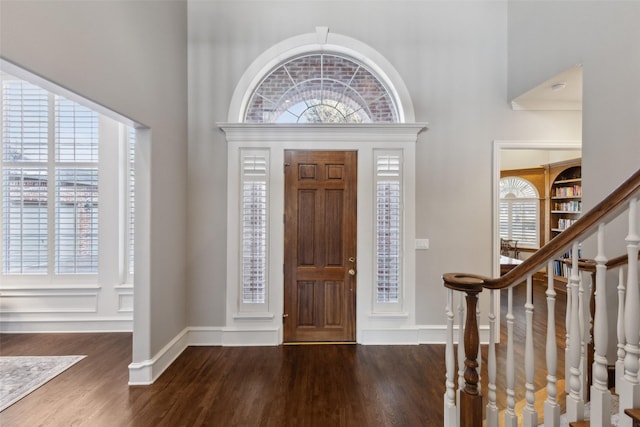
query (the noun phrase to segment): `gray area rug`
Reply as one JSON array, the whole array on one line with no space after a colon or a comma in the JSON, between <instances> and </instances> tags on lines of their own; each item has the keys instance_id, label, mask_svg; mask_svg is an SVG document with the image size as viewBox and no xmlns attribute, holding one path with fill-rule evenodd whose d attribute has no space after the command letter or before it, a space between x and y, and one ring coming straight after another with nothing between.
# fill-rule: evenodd
<instances>
[{"instance_id":1,"label":"gray area rug","mask_svg":"<svg viewBox=\"0 0 640 427\"><path fill-rule=\"evenodd\" d=\"M20 399L38 388L82 359L87 356L9 356L5 357L0 357L0 412Z\"/></svg>"}]
</instances>

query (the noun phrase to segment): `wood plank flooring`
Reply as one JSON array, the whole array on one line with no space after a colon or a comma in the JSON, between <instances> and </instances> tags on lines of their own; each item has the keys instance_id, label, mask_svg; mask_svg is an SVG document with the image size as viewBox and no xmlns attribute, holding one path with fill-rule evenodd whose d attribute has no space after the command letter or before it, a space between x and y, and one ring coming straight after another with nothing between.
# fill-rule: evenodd
<instances>
[{"instance_id":1,"label":"wood plank flooring","mask_svg":"<svg viewBox=\"0 0 640 427\"><path fill-rule=\"evenodd\" d=\"M264 347L189 347L153 385L128 387L128 365L131 360L131 335L124 333L108 334L0 334L0 355L50 355L83 354L87 357L25 398L0 413L1 427L44 426L266 426L443 426L444 365L444 345L394 346L326 345ZM544 387L544 344L536 347L536 387ZM498 389L504 386L504 352L502 343L498 351ZM546 321L546 313L539 312L540 295L536 301L535 330L540 343L541 322ZM486 346L483 346L483 375L486 379ZM516 360L521 372L521 350L516 350Z\"/></svg>"},{"instance_id":2,"label":"wood plank flooring","mask_svg":"<svg viewBox=\"0 0 640 427\"><path fill-rule=\"evenodd\" d=\"M127 383L131 349L131 336L127 334L5 334L0 337L1 355L60 354L88 354L86 358L33 393L0 413L1 426L211 426L442 426L442 411L444 346L395 346L325 345L234 348L230 347L189 347L153 385L129 387Z\"/></svg>"}]
</instances>

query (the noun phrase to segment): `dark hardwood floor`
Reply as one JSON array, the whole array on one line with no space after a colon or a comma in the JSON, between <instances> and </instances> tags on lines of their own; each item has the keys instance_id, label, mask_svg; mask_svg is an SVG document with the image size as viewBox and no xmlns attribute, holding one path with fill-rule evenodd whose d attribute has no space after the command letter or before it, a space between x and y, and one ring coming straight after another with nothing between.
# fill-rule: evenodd
<instances>
[{"instance_id":1,"label":"dark hardwood floor","mask_svg":"<svg viewBox=\"0 0 640 427\"><path fill-rule=\"evenodd\" d=\"M131 334L5 334L0 336L1 355L37 355L88 354L86 358L0 414L1 426L261 426L442 426L442 411L444 346L398 346L322 345L236 348L230 347L189 347L152 386L127 386L131 349Z\"/></svg>"},{"instance_id":2,"label":"dark hardwood floor","mask_svg":"<svg viewBox=\"0 0 640 427\"><path fill-rule=\"evenodd\" d=\"M0 425L4 427L25 426L353 426L443 426L444 365L444 345L395 346L319 345L267 347L189 347L152 386L128 386L128 365L131 360L131 333L107 334L0 334L0 355L57 355L86 354L86 358L26 397L0 413ZM536 346L536 387L545 387L544 345ZM536 293L535 333L541 334L541 322L546 321L542 297ZM504 351L502 343L498 349L498 389L504 386ZM522 376L522 350L516 350L518 377ZM517 342L523 342L523 326L517 326ZM483 375L486 379L486 346L483 346ZM545 341L538 335L538 343Z\"/></svg>"}]
</instances>

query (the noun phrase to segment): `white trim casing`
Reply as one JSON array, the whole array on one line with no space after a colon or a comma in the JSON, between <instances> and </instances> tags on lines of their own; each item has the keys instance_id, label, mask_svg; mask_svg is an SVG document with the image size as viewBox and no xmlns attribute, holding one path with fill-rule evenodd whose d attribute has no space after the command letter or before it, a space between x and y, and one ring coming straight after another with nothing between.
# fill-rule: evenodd
<instances>
[{"instance_id":1,"label":"white trim casing","mask_svg":"<svg viewBox=\"0 0 640 427\"><path fill-rule=\"evenodd\" d=\"M374 49L361 41L342 35L329 32L328 27L317 27L315 32L292 37L274 45L261 54L247 69L236 86L230 105L228 119L229 123L239 123L243 122L246 109L252 94L263 78L275 67L286 60L302 54L325 52L345 55L364 64L376 74L386 86L394 100L398 110L398 121L402 123L415 123L415 116L413 106L409 92L400 75L386 58Z\"/></svg>"},{"instance_id":2,"label":"white trim casing","mask_svg":"<svg viewBox=\"0 0 640 427\"><path fill-rule=\"evenodd\" d=\"M220 128L225 131L228 145L228 165L240 165L240 151L250 149L268 149L270 162L269 183L269 266L268 311L257 313L241 313L238 305L240 276L239 271L240 247L238 238L241 224L238 214L240 203L239 195L240 175L238 169L230 167L228 171L227 212L228 229L227 238L227 302L225 335L233 332L238 339L230 338L224 342L240 345L255 343L275 345L282 343L283 286L284 238L283 216L284 212L284 153L285 149L316 150L353 150L358 152L357 253L358 270L357 283L357 342L366 344L370 335L364 331L387 329L402 330L407 328L415 329L415 252L413 246L415 239L415 146L418 134L425 128L425 124L346 125L317 125L221 124ZM371 213L374 200L373 182L374 172L374 152L376 150L401 150L404 158L402 187L404 195L403 230L402 300L407 302L393 312L378 314L374 308L374 266L373 239L374 221Z\"/></svg>"},{"instance_id":3,"label":"white trim casing","mask_svg":"<svg viewBox=\"0 0 640 427\"><path fill-rule=\"evenodd\" d=\"M279 330L267 327L262 327L237 329L222 327L188 327L182 331L155 355L151 359L129 364L129 385L147 385L153 383L188 346L265 346L276 345ZM412 327L364 329L361 333L364 344L375 345L407 345L430 344L443 344L446 339L446 327L442 325L417 325ZM484 344L488 343L489 337L488 326L480 326L480 342ZM458 325L454 329L454 336L458 336Z\"/></svg>"}]
</instances>

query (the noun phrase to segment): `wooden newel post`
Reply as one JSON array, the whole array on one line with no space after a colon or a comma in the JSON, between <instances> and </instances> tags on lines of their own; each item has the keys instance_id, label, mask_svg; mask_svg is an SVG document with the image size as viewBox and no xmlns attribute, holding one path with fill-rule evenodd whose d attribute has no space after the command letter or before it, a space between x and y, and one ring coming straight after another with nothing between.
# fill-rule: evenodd
<instances>
[{"instance_id":1,"label":"wooden newel post","mask_svg":"<svg viewBox=\"0 0 640 427\"><path fill-rule=\"evenodd\" d=\"M472 427L481 425L482 421L482 416L483 400L478 386L479 376L477 369L479 365L477 359L479 351L479 338L476 314L477 296L479 292L468 292L466 294L466 319L464 335L465 353L465 370L464 374L465 386L460 395L460 427Z\"/></svg>"},{"instance_id":2,"label":"wooden newel post","mask_svg":"<svg viewBox=\"0 0 640 427\"><path fill-rule=\"evenodd\" d=\"M466 318L464 334L465 360L465 369L464 374L465 386L460 395L459 408L460 414L459 427L476 427L482 425L483 413L483 401L479 386L478 359L479 345L478 322L476 316L477 298L482 289L485 278L481 276L452 273L443 275L445 287L466 293Z\"/></svg>"}]
</instances>

